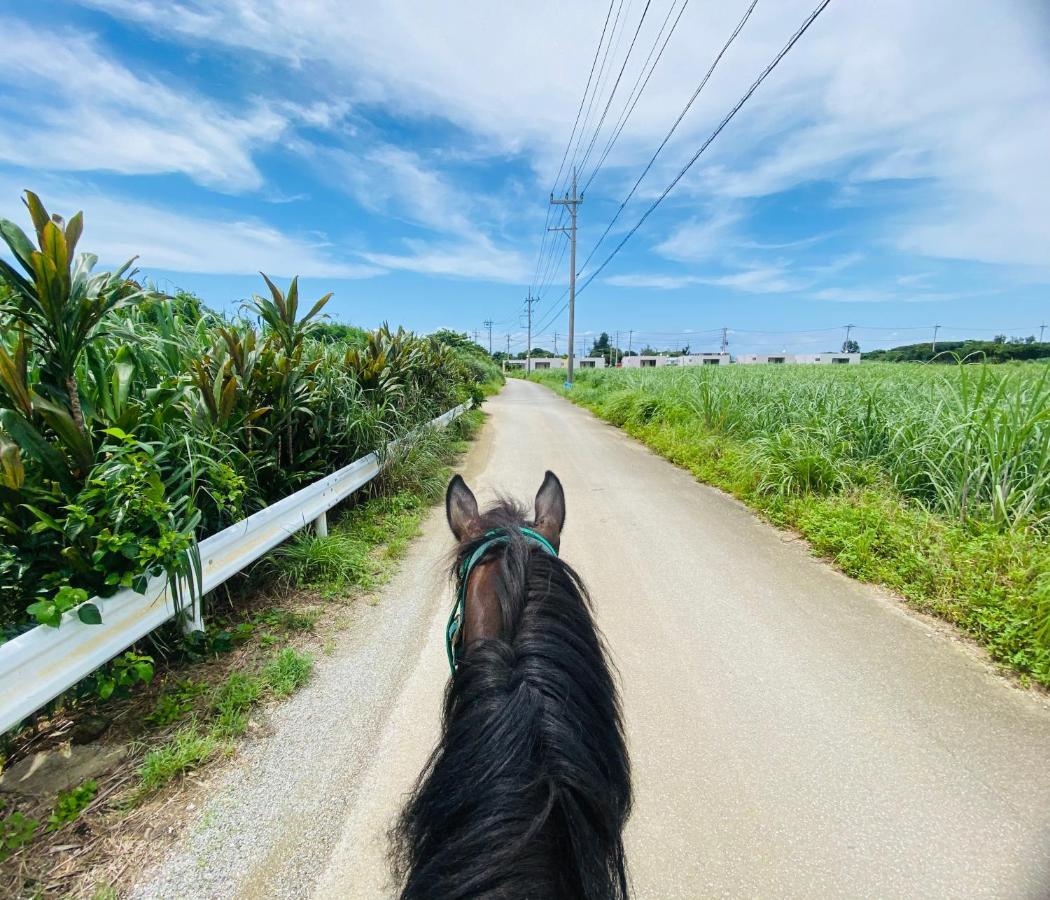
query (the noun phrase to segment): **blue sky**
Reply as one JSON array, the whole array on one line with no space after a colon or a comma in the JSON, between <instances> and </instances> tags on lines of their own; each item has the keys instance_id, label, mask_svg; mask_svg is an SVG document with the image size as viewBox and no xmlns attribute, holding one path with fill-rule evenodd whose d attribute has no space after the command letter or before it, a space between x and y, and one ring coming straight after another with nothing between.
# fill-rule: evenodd
<instances>
[{"instance_id":1,"label":"blue sky","mask_svg":"<svg viewBox=\"0 0 1050 900\"><path fill-rule=\"evenodd\" d=\"M85 0L81 2L8 0L0 11L6 62L0 73L0 215L25 223L18 193L32 187L54 212L86 211L85 247L113 264L138 253L141 270L163 287L181 286L228 310L262 286L257 270L283 278L297 274L310 295L333 291L332 317L370 327L385 320L424 332L445 326L471 332L492 318L494 345L524 349L522 301L530 286L540 289L538 344L564 350L566 265L560 236L541 245L547 206L609 5L605 0L556 3L292 2L288 0ZM577 299L577 334L633 330L634 345L717 347L717 329L728 326L732 351L827 350L840 343L847 322L866 349L926 339L937 322L943 337L1034 333L1050 316L1050 11L1039 1L833 3L640 230ZM581 265L748 4L690 0L627 124L586 192L580 212L580 264L585 279L658 195L807 15L816 0L762 0L590 264ZM595 148L603 148L669 12L676 16L684 0L652 0ZM615 0L606 65L582 148L586 148L646 3ZM581 168L589 181L598 152Z\"/></svg>"}]
</instances>

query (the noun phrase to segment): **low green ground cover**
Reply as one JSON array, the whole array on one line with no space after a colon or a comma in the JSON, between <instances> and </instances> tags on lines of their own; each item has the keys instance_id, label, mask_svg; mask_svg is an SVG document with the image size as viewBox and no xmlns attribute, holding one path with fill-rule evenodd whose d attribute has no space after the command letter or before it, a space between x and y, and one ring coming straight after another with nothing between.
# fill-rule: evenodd
<instances>
[{"instance_id":1,"label":"low green ground cover","mask_svg":"<svg viewBox=\"0 0 1050 900\"><path fill-rule=\"evenodd\" d=\"M1038 683L1050 684L1050 365L1032 364L941 367L898 364L867 364L857 367L716 367L677 370L580 372L571 392L562 387L563 373L541 373L533 377L619 427L704 481L732 493L778 524L798 530L817 551L852 576L891 587L917 607L950 620L987 647L993 658Z\"/></svg>"}]
</instances>

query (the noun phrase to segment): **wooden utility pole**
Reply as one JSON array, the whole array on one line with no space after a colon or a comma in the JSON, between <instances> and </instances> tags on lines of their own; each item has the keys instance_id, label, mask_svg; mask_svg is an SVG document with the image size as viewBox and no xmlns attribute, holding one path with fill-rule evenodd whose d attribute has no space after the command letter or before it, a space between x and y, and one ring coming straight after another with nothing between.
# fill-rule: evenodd
<instances>
[{"instance_id":1,"label":"wooden utility pole","mask_svg":"<svg viewBox=\"0 0 1050 900\"><path fill-rule=\"evenodd\" d=\"M538 302L538 298L533 298L530 293L526 299L527 316L528 324L527 328L528 334L526 352L526 374L531 373L532 326L532 308L534 303Z\"/></svg>"},{"instance_id":2,"label":"wooden utility pole","mask_svg":"<svg viewBox=\"0 0 1050 900\"><path fill-rule=\"evenodd\" d=\"M575 300L576 264L577 208L584 198L577 195L577 174L574 166L571 185L571 196L568 192L563 199L555 199L552 192L550 199L552 205L566 206L569 210L571 223L568 228L562 227L549 229L563 232L569 236L570 244L569 300L568 311L569 315L568 334L567 386L572 387L574 366L574 322Z\"/></svg>"},{"instance_id":3,"label":"wooden utility pole","mask_svg":"<svg viewBox=\"0 0 1050 900\"><path fill-rule=\"evenodd\" d=\"M492 329L494 322L490 318L489 320L485 320L483 324L487 327L488 331L488 339L490 357L493 353L492 338Z\"/></svg>"}]
</instances>

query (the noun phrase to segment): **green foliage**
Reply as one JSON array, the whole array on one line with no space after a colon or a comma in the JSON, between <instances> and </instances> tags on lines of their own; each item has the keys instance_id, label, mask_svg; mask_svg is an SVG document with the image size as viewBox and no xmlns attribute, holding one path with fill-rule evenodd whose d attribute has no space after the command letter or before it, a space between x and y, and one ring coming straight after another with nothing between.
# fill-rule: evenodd
<instances>
[{"instance_id":1,"label":"green foliage","mask_svg":"<svg viewBox=\"0 0 1050 900\"><path fill-rule=\"evenodd\" d=\"M154 674L154 660L149 656L128 651L109 662L90 676L88 682L93 688L95 694L102 700L106 700L115 694L122 697L127 695L129 688L136 684L150 682Z\"/></svg>"},{"instance_id":2,"label":"green foliage","mask_svg":"<svg viewBox=\"0 0 1050 900\"><path fill-rule=\"evenodd\" d=\"M0 863L14 852L32 841L35 832L39 823L37 820L29 818L19 811L15 811L0 820Z\"/></svg>"},{"instance_id":3,"label":"green foliage","mask_svg":"<svg viewBox=\"0 0 1050 900\"><path fill-rule=\"evenodd\" d=\"M49 216L33 193L25 198L36 233L34 243L12 223L0 220L0 231L14 264L0 262L0 640L38 623L58 626L64 613L76 609L83 622L100 622L104 608L84 602L130 586L141 590L152 576L190 576L194 542L380 447L464 400L479 401L502 377L486 353L450 331L426 338L384 326L373 334L320 321L328 296L301 306L297 279L283 290L263 275L267 291L246 303L242 315L226 318L210 311L192 294L164 296L137 283L127 266L113 273L93 274L94 256L75 253L84 218ZM308 570L329 565L322 559L305 563ZM304 572L295 578L328 577Z\"/></svg>"},{"instance_id":4,"label":"green foliage","mask_svg":"<svg viewBox=\"0 0 1050 900\"><path fill-rule=\"evenodd\" d=\"M167 743L148 752L137 770L140 796L152 793L176 777L201 766L221 749L222 743L217 736L209 732L202 731L198 723L194 722L179 729Z\"/></svg>"},{"instance_id":5,"label":"green foliage","mask_svg":"<svg viewBox=\"0 0 1050 900\"><path fill-rule=\"evenodd\" d=\"M773 522L798 529L816 550L855 577L888 585L917 606L954 622L986 646L994 658L1044 684L1050 684L1050 377L1050 367L866 366L851 368L802 367L767 369L718 367L678 370L581 372L570 394L561 388L561 375L541 373L539 379L647 443L667 458L762 510Z\"/></svg>"},{"instance_id":6,"label":"green foliage","mask_svg":"<svg viewBox=\"0 0 1050 900\"><path fill-rule=\"evenodd\" d=\"M282 587L295 587L362 584L367 583L370 571L368 546L344 531L332 529L327 537L319 537L310 531L301 532L274 550L263 563L266 570Z\"/></svg>"},{"instance_id":7,"label":"green foliage","mask_svg":"<svg viewBox=\"0 0 1050 900\"><path fill-rule=\"evenodd\" d=\"M196 705L197 699L206 688L204 684L190 680L180 680L173 686L167 689L159 696L153 712L146 716L146 722L155 727L163 727L178 721L190 713Z\"/></svg>"},{"instance_id":8,"label":"green foliage","mask_svg":"<svg viewBox=\"0 0 1050 900\"><path fill-rule=\"evenodd\" d=\"M98 786L96 780L89 780L70 791L60 794L53 811L48 820L47 831L54 831L71 822L76 820L97 794Z\"/></svg>"},{"instance_id":9,"label":"green foliage","mask_svg":"<svg viewBox=\"0 0 1050 900\"><path fill-rule=\"evenodd\" d=\"M891 349L870 351L862 354L865 361L954 363L960 361L968 363L1022 361L1050 358L1050 342L1038 343L1034 337L1008 340L1001 335L992 341L969 340L965 341L938 341L935 349L931 342L900 346Z\"/></svg>"},{"instance_id":10,"label":"green foliage","mask_svg":"<svg viewBox=\"0 0 1050 900\"><path fill-rule=\"evenodd\" d=\"M313 663L313 657L308 654L301 653L293 648L285 648L277 654L264 670L264 676L266 683L274 695L278 697L287 696L304 684L311 674Z\"/></svg>"}]
</instances>

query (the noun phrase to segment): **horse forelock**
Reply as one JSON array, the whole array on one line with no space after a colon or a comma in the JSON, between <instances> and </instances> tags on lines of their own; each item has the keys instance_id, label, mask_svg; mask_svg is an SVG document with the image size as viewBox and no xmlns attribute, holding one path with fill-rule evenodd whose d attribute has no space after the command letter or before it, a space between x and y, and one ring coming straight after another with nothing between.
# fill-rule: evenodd
<instances>
[{"instance_id":1,"label":"horse forelock","mask_svg":"<svg viewBox=\"0 0 1050 900\"><path fill-rule=\"evenodd\" d=\"M465 651L446 689L442 736L392 834L394 868L405 898L489 897L494 898L621 898L628 894L621 832L631 805L630 775L618 693L585 587L572 567L526 540L517 529L529 524L523 507L504 499L481 517L481 536L458 547L453 569L455 576L491 528L506 528L510 540L491 551L498 564L493 581L503 617L502 637L475 641Z\"/></svg>"}]
</instances>

